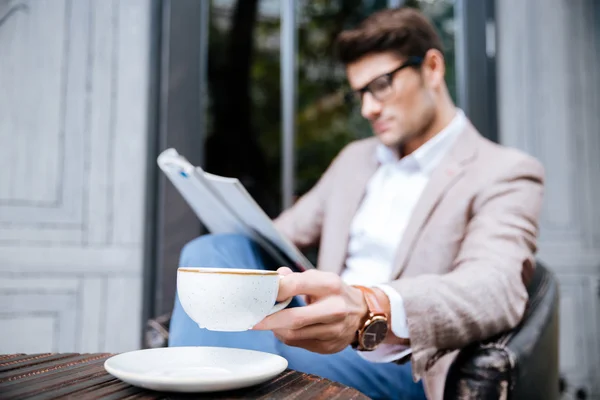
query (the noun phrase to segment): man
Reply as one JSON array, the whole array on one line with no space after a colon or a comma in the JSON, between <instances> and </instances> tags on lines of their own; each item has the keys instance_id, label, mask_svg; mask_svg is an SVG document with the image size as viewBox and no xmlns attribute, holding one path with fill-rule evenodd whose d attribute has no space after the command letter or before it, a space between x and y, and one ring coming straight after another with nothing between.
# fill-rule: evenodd
<instances>
[{"instance_id":1,"label":"man","mask_svg":"<svg viewBox=\"0 0 600 400\"><path fill-rule=\"evenodd\" d=\"M513 149L505 148L484 139L453 104L444 80L445 68L441 43L431 24L417 11L407 8L385 10L371 16L355 29L341 33L338 43L339 55L363 116L371 122L375 137L355 142L343 149L314 188L276 219L276 226L300 248L320 243L318 270L295 274L283 267L279 300L295 296L295 306L267 317L250 332L229 334L199 331L176 303L171 330L171 345L205 344L251 348L278 353L287 358L291 368L323 376L355 387L374 398L424 398L422 379L428 399L441 399L447 369L458 349L513 327L521 320L527 300L526 285L533 271L538 216L543 194L543 169L537 161ZM180 264L262 268L268 262L255 245L240 237L206 236L185 246Z\"/></svg>"}]
</instances>

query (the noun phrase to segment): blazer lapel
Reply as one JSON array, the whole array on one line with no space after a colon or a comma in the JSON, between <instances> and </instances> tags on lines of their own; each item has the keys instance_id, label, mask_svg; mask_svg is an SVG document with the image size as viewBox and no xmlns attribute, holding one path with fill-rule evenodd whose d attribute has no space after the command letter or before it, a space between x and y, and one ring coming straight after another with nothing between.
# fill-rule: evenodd
<instances>
[{"instance_id":1,"label":"blazer lapel","mask_svg":"<svg viewBox=\"0 0 600 400\"><path fill-rule=\"evenodd\" d=\"M457 181L464 172L464 168L475 156L479 135L471 124L467 123L465 129L456 139L447 156L441 161L439 166L433 171L429 181L422 194L418 203L415 208L397 249L390 279L397 279L404 268L420 232L446 191Z\"/></svg>"}]
</instances>

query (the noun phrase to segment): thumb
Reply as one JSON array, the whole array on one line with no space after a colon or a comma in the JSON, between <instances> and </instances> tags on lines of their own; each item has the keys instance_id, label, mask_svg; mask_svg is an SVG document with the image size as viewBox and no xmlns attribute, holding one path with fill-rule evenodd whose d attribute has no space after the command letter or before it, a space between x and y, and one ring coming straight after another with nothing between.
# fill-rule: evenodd
<instances>
[{"instance_id":1,"label":"thumb","mask_svg":"<svg viewBox=\"0 0 600 400\"><path fill-rule=\"evenodd\" d=\"M277 271L281 278L291 275L294 273L290 268L286 267L279 267ZM281 287L281 279L280 281L279 290L278 292L277 301L282 301L287 300L287 297L282 297Z\"/></svg>"},{"instance_id":2,"label":"thumb","mask_svg":"<svg viewBox=\"0 0 600 400\"><path fill-rule=\"evenodd\" d=\"M284 276L292 274L293 272L290 268L286 267L279 267L277 271L279 274L280 275Z\"/></svg>"}]
</instances>

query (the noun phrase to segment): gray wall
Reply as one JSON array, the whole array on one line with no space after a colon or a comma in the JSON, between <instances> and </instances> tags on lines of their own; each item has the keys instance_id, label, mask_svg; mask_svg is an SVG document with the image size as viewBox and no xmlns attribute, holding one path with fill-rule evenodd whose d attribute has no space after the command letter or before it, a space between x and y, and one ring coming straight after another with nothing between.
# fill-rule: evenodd
<instances>
[{"instance_id":1,"label":"gray wall","mask_svg":"<svg viewBox=\"0 0 600 400\"><path fill-rule=\"evenodd\" d=\"M600 399L600 108L600 2L593 0L498 0L497 5L499 117L501 142L524 150L540 159L545 166L547 175L545 203L542 216L539 256L558 276L561 289L561 335L560 350L561 372L565 377L571 394L580 388Z\"/></svg>"},{"instance_id":2,"label":"gray wall","mask_svg":"<svg viewBox=\"0 0 600 400\"><path fill-rule=\"evenodd\" d=\"M149 40L150 2L145 0L31 0L11 1L1 0L0 17L9 14L0 27L0 194L0 353L22 352L73 351L83 352L106 351L116 352L137 348L140 344L146 169L146 150L148 139Z\"/></svg>"}]
</instances>

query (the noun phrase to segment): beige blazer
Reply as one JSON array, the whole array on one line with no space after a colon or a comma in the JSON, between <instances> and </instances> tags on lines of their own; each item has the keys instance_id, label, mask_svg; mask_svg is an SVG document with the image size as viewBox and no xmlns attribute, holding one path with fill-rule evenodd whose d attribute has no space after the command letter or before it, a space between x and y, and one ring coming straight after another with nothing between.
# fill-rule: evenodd
<instances>
[{"instance_id":1,"label":"beige blazer","mask_svg":"<svg viewBox=\"0 0 600 400\"><path fill-rule=\"evenodd\" d=\"M470 123L457 138L449 152L433 172L397 249L393 270L388 280L404 299L413 353L411 358L414 380L423 378L428 399L441 399L448 368L458 350L471 342L484 339L515 326L521 320L527 300L526 285L533 271L539 215L542 203L544 172L540 163L520 151L498 145L483 138ZM350 225L364 194L367 182L378 167L375 155L376 137L354 142L344 148L331 164L317 184L292 207L281 214L275 221L277 227L299 247L320 243L317 269L341 273L345 261Z\"/></svg>"}]
</instances>

